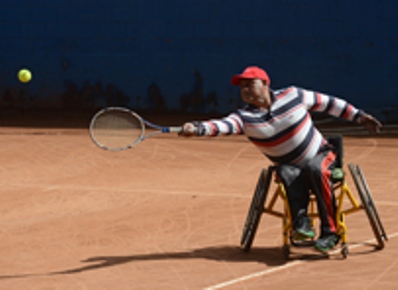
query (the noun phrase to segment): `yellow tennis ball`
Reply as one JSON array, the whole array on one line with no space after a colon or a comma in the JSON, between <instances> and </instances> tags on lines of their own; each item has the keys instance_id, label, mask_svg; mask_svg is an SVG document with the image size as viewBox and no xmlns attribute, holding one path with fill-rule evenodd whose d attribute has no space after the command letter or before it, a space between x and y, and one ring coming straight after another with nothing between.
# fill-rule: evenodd
<instances>
[{"instance_id":1,"label":"yellow tennis ball","mask_svg":"<svg viewBox=\"0 0 398 290\"><path fill-rule=\"evenodd\" d=\"M32 77L32 73L27 69L21 69L18 73L18 78L21 82L26 83L30 81Z\"/></svg>"}]
</instances>

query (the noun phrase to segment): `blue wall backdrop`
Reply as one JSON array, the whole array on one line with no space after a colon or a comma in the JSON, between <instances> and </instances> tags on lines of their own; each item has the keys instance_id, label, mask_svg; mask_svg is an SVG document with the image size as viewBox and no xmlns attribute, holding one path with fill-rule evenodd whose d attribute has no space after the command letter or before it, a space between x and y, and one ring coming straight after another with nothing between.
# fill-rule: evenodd
<instances>
[{"instance_id":1,"label":"blue wall backdrop","mask_svg":"<svg viewBox=\"0 0 398 290\"><path fill-rule=\"evenodd\" d=\"M376 112L383 119L390 121L397 118L398 96L398 0L253 0L246 2L234 0L102 0L27 0L11 1L1 0L0 21L0 108L93 109L108 105L125 105L138 110L143 110L226 113L240 105L239 90L230 84L230 77L250 65L259 65L266 69L271 77L273 89L295 85L345 98L356 106ZM26 84L20 83L16 77L18 70L25 67L33 72L33 80Z\"/></svg>"}]
</instances>

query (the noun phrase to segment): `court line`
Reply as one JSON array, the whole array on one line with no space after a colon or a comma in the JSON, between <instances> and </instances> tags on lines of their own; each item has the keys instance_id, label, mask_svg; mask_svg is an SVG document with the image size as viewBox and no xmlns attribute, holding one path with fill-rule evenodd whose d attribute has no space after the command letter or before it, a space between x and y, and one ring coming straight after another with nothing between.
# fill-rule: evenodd
<instances>
[{"instance_id":1,"label":"court line","mask_svg":"<svg viewBox=\"0 0 398 290\"><path fill-rule=\"evenodd\" d=\"M0 186L0 189L4 190L11 189L9 190L20 189L39 188L45 191L71 190L92 191L119 192L126 193L143 194L170 195L174 195L202 197L220 197L224 198L226 197L246 199L251 199L253 196L246 195L239 192L233 192L229 191L224 193L205 193L202 191L197 191L157 189L139 188L133 188L129 187L121 188L116 188L108 186L97 186L75 185L40 185L33 183L26 183L22 184L18 183L19 184L9 184L6 186ZM398 202L388 201L375 201L375 205L392 206L398 206Z\"/></svg>"},{"instance_id":2,"label":"court line","mask_svg":"<svg viewBox=\"0 0 398 290\"><path fill-rule=\"evenodd\" d=\"M89 191L96 191L115 192L140 194L171 195L191 196L200 197L219 197L226 198L224 197L234 198L247 199L251 200L252 196L243 194L240 192L232 192L230 191L222 193L205 193L202 191L190 191L159 189L137 188L126 187L124 188L116 188L108 186L97 186L75 185L40 185L32 183L28 183L22 184L9 184L6 186L0 186L0 189L4 190L11 189L19 189L40 188L44 191L74 190ZM392 201L375 201L375 205L388 206L398 206L398 202Z\"/></svg>"},{"instance_id":3,"label":"court line","mask_svg":"<svg viewBox=\"0 0 398 290\"><path fill-rule=\"evenodd\" d=\"M94 191L115 192L137 194L145 195L149 194L160 195L177 195L184 196L207 197L212 197L250 199L251 196L242 194L242 192L236 192L236 193L229 191L217 193L205 193L202 191L175 190L159 189L137 188L126 187L124 188L118 188L107 186L97 186L75 185L40 185L32 183L27 183L25 184L13 184L5 186L0 185L0 189L5 190L25 189L29 189L33 187L38 188L45 192L52 191L80 190L83 191Z\"/></svg>"},{"instance_id":4,"label":"court line","mask_svg":"<svg viewBox=\"0 0 398 290\"><path fill-rule=\"evenodd\" d=\"M287 269L313 260L317 258L312 258L305 260L297 260L293 262L277 267L258 272L254 273L221 283L208 287L204 288L204 290L209 290L225 288L225 287L242 282L258 277L264 276L269 274ZM372 243L376 241L375 239L371 239L364 242L358 243L351 245L349 245L349 249L354 249L367 244ZM388 238L390 239L398 236L398 231L392 234L388 234ZM330 252L331 255L336 254L340 252L340 249L337 249Z\"/></svg>"}]
</instances>

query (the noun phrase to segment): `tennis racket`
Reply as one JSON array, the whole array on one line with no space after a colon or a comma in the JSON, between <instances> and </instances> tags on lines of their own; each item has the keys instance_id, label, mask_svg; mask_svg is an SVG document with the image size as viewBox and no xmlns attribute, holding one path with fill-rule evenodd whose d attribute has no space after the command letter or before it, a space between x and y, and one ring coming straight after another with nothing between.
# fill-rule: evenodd
<instances>
[{"instance_id":1,"label":"tennis racket","mask_svg":"<svg viewBox=\"0 0 398 290\"><path fill-rule=\"evenodd\" d=\"M169 133L173 132L177 133L181 132L182 127L165 127L154 124L144 119L136 113L126 108L120 107L107 107L97 112L91 119L89 130L91 138L96 145L104 150L115 151L125 150L131 148L147 138L163 133ZM147 126L155 130L155 131L146 134L146 128Z\"/></svg>"}]
</instances>

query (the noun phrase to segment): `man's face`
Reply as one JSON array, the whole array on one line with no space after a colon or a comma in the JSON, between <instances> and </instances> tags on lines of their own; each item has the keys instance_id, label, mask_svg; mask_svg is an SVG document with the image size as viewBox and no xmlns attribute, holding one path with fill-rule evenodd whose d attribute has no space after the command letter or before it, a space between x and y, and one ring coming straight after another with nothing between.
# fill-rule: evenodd
<instances>
[{"instance_id":1,"label":"man's face","mask_svg":"<svg viewBox=\"0 0 398 290\"><path fill-rule=\"evenodd\" d=\"M267 86L262 80L258 79L243 79L240 81L240 85L241 97L243 101L249 104L252 104L259 107L268 106L269 104L269 99L267 96Z\"/></svg>"}]
</instances>

